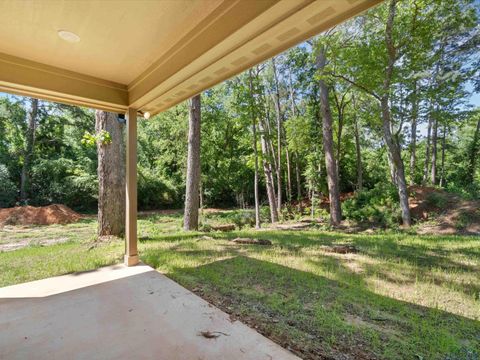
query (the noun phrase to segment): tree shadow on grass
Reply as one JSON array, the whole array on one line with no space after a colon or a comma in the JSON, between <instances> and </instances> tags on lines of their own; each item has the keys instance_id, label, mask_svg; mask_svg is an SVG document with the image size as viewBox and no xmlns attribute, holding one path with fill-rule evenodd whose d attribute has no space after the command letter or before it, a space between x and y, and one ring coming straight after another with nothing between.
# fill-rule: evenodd
<instances>
[{"instance_id":1,"label":"tree shadow on grass","mask_svg":"<svg viewBox=\"0 0 480 360\"><path fill-rule=\"evenodd\" d=\"M480 292L480 283L471 280L476 278L480 268L476 250L473 246L460 249L442 245L448 245L449 241L458 242L458 237L440 237L418 236L420 242L407 242L402 240L405 234L372 235L354 234L325 233L309 231L263 231L259 232L245 231L237 231L226 233L212 233L207 235L215 240L230 240L236 237L251 237L272 240L274 247L244 247L247 253L261 255L273 250L279 254L287 256L313 256L308 252L320 253L321 246L342 243L354 244L359 250L359 255L371 258L374 263L366 263L362 264L363 269L370 275L375 275L397 285L411 285L419 281L447 287L474 297ZM163 235L150 240L169 241L185 240L202 237L200 233L179 233L170 235ZM461 262L460 255L471 258L470 262ZM442 271L431 271L436 268Z\"/></svg>"},{"instance_id":2,"label":"tree shadow on grass","mask_svg":"<svg viewBox=\"0 0 480 360\"><path fill-rule=\"evenodd\" d=\"M282 233L276 232L258 232L254 234L255 238L269 239L277 245L293 250L324 245L331 245L341 243L346 243L354 245L359 249L362 254L375 258L386 260L402 261L419 268L431 269L433 266L445 270L451 270L469 272L476 272L480 271L480 265L467 264L454 260L455 256L461 254L473 257L478 257L478 253L475 248L458 250L454 248L450 249L439 246L426 246L433 240L429 237L415 236L422 239L427 244L411 244L403 243L398 238L409 235L397 234L399 235L375 235L324 233L318 232L303 232L295 231ZM234 232L223 236L230 238L238 237L242 233ZM454 236L451 241L455 241Z\"/></svg>"},{"instance_id":3,"label":"tree shadow on grass","mask_svg":"<svg viewBox=\"0 0 480 360\"><path fill-rule=\"evenodd\" d=\"M435 309L420 306L376 294L368 289L361 276L351 271L338 259L322 255L313 261L315 266L336 272L339 276L334 280L308 272L302 271L270 262L239 255L236 250L227 246L216 250L177 251L173 254L163 250L149 249L141 256L145 262L158 268L173 255L179 258L177 264L169 267L167 274L181 284L193 290L220 308L247 323L283 346L294 350L297 354L306 359L341 358L347 355L356 359L389 358L427 358L474 359L479 357L480 337L480 322ZM185 266L183 262L193 258L201 265ZM255 249L251 249L252 256L258 253Z\"/></svg>"}]
</instances>

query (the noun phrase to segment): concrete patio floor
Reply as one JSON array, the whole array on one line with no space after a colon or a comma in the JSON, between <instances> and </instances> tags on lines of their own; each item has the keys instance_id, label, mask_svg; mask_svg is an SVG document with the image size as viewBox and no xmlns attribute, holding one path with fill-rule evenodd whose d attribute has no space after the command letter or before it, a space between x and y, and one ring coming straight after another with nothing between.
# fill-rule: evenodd
<instances>
[{"instance_id":1,"label":"concrete patio floor","mask_svg":"<svg viewBox=\"0 0 480 360\"><path fill-rule=\"evenodd\" d=\"M56 277L7 287L0 289L0 359L196 359L298 359L297 357L238 321L231 321L228 315L148 266L141 264L134 267L118 265L103 268L93 271ZM219 337L209 339L200 334L206 330Z\"/></svg>"}]
</instances>

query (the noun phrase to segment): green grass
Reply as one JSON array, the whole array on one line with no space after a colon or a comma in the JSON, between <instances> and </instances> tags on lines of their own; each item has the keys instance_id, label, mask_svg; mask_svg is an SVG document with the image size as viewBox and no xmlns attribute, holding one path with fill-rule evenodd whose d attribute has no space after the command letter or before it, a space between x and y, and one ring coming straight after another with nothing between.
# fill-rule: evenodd
<instances>
[{"instance_id":1,"label":"green grass","mask_svg":"<svg viewBox=\"0 0 480 360\"><path fill-rule=\"evenodd\" d=\"M291 349L304 358L315 359L325 356L339 357L347 353L353 358L420 359L478 359L480 355L480 239L476 237L448 236L419 236L405 233L347 234L315 230L303 231L255 231L251 229L229 233L186 233L181 231L181 214L153 215L139 221L141 259L237 318L249 324L282 345ZM79 224L27 229L0 234L0 243L31 236L68 237L68 242L50 246L32 246L11 252L0 253L0 286L76 271L86 270L121 261L124 243L116 241L91 248L96 222L91 220ZM323 245L352 243L360 250L358 254L342 255L326 252ZM270 239L274 246L236 245L228 240L237 236ZM217 214L207 215L206 222L230 221L235 214Z\"/></svg>"}]
</instances>

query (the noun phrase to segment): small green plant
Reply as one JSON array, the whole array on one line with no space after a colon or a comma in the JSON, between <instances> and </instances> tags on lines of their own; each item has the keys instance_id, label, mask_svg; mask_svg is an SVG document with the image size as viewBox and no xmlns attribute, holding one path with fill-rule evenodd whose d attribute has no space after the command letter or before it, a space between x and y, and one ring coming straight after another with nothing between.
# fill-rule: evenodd
<instances>
[{"instance_id":1,"label":"small green plant","mask_svg":"<svg viewBox=\"0 0 480 360\"><path fill-rule=\"evenodd\" d=\"M448 200L443 194L437 192L434 192L427 194L426 199L427 204L434 207L442 209L446 207Z\"/></svg>"},{"instance_id":2,"label":"small green plant","mask_svg":"<svg viewBox=\"0 0 480 360\"><path fill-rule=\"evenodd\" d=\"M462 230L466 228L472 221L472 217L470 214L463 212L462 211L458 217L455 222L455 226L457 230Z\"/></svg>"},{"instance_id":3,"label":"small green plant","mask_svg":"<svg viewBox=\"0 0 480 360\"><path fill-rule=\"evenodd\" d=\"M315 219L324 220L328 220L329 218L329 213L326 209L322 208L316 208L314 212L314 217Z\"/></svg>"},{"instance_id":4,"label":"small green plant","mask_svg":"<svg viewBox=\"0 0 480 360\"><path fill-rule=\"evenodd\" d=\"M254 213L245 211L235 211L230 218L231 220L239 230L246 226L253 226L255 223L255 217Z\"/></svg>"},{"instance_id":5,"label":"small green plant","mask_svg":"<svg viewBox=\"0 0 480 360\"><path fill-rule=\"evenodd\" d=\"M85 132L81 141L82 144L88 146L95 146L97 142L98 142L103 145L107 145L111 144L112 141L111 136L109 132L105 130L101 130L98 134L93 134L87 131Z\"/></svg>"},{"instance_id":6,"label":"small green plant","mask_svg":"<svg viewBox=\"0 0 480 360\"><path fill-rule=\"evenodd\" d=\"M199 231L204 232L211 232L212 230L212 226L210 224L202 222L199 227Z\"/></svg>"}]
</instances>

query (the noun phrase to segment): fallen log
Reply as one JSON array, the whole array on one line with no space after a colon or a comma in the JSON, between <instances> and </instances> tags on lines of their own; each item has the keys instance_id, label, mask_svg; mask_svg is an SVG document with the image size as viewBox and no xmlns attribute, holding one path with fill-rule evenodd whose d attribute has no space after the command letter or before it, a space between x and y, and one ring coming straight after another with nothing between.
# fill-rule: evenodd
<instances>
[{"instance_id":1,"label":"fallen log","mask_svg":"<svg viewBox=\"0 0 480 360\"><path fill-rule=\"evenodd\" d=\"M231 241L238 244L242 244L261 245L272 245L272 243L270 240L262 239L242 238L235 238L235 239Z\"/></svg>"},{"instance_id":2,"label":"fallen log","mask_svg":"<svg viewBox=\"0 0 480 360\"><path fill-rule=\"evenodd\" d=\"M235 230L235 225L233 224L227 224L223 225L211 226L211 230L216 231L223 231L221 232L231 231Z\"/></svg>"},{"instance_id":3,"label":"fallen log","mask_svg":"<svg viewBox=\"0 0 480 360\"><path fill-rule=\"evenodd\" d=\"M350 245L346 244L344 245L322 246L322 249L328 252L338 253L339 254L356 253L359 251L358 250L354 245Z\"/></svg>"}]
</instances>

